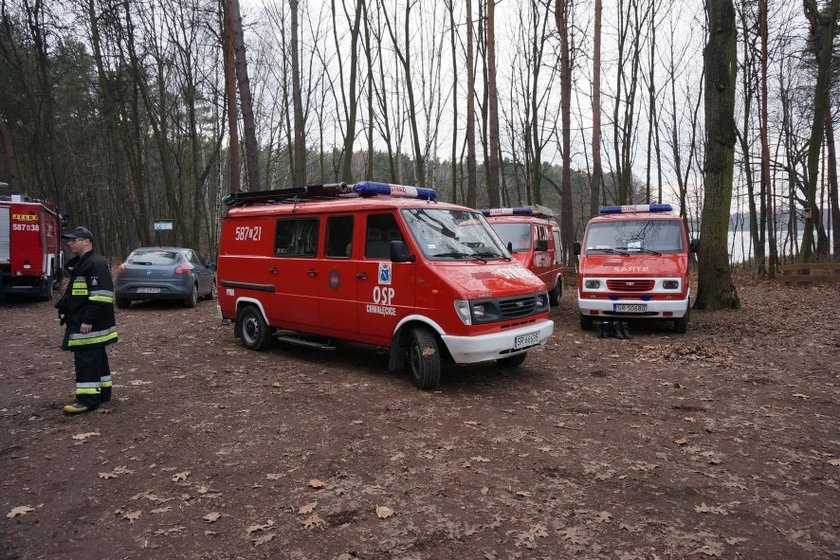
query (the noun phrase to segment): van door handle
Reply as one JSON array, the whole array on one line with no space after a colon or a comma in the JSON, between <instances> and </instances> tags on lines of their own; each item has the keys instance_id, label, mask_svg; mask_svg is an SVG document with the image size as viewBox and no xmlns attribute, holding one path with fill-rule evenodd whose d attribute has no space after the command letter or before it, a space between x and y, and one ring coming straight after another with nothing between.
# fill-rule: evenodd
<instances>
[{"instance_id":1,"label":"van door handle","mask_svg":"<svg viewBox=\"0 0 840 560\"><path fill-rule=\"evenodd\" d=\"M311 269L307 271L307 275L311 277L314 277L318 275L318 273L316 270L312 269Z\"/></svg>"},{"instance_id":2,"label":"van door handle","mask_svg":"<svg viewBox=\"0 0 840 560\"><path fill-rule=\"evenodd\" d=\"M356 274L356 278L361 280L365 280L369 278L368 277L367 273L363 272L360 272Z\"/></svg>"},{"instance_id":3,"label":"van door handle","mask_svg":"<svg viewBox=\"0 0 840 560\"><path fill-rule=\"evenodd\" d=\"M274 267L270 267L268 270L269 273L274 274L278 274L279 272L278 268Z\"/></svg>"}]
</instances>

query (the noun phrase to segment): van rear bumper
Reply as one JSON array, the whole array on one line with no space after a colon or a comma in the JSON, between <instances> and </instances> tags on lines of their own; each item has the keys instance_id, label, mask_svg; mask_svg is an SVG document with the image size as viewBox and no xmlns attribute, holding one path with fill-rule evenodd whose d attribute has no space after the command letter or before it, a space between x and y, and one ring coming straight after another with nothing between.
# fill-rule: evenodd
<instances>
[{"instance_id":1,"label":"van rear bumper","mask_svg":"<svg viewBox=\"0 0 840 560\"><path fill-rule=\"evenodd\" d=\"M440 335L455 363L473 363L503 358L523 353L532 348L542 345L552 335L554 328L554 322L550 319L516 329L497 333L474 336L462 336ZM536 334L537 341L521 348L513 348L517 337L530 334Z\"/></svg>"},{"instance_id":2,"label":"van rear bumper","mask_svg":"<svg viewBox=\"0 0 840 560\"><path fill-rule=\"evenodd\" d=\"M582 299L578 296L578 304L580 312L583 316L604 317L653 318L681 318L687 313L690 295L681 300L651 300L631 299L623 298L617 301L609 299ZM614 304L646 304L646 311L637 313L629 312L614 312ZM668 312L672 313L666 317L662 314ZM592 315L591 311L597 311L597 315Z\"/></svg>"}]
</instances>

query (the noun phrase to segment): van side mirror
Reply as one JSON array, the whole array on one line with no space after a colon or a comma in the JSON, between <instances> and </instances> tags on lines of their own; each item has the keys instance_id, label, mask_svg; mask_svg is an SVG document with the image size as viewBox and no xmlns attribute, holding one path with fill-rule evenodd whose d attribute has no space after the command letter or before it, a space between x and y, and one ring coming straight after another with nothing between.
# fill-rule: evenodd
<instances>
[{"instance_id":1,"label":"van side mirror","mask_svg":"<svg viewBox=\"0 0 840 560\"><path fill-rule=\"evenodd\" d=\"M415 262L415 256L411 255L405 242L401 240L392 240L390 243L390 260L397 263L402 262Z\"/></svg>"},{"instance_id":2,"label":"van side mirror","mask_svg":"<svg viewBox=\"0 0 840 560\"><path fill-rule=\"evenodd\" d=\"M581 246L580 242L574 242L573 245L573 251L574 255L579 256L581 253Z\"/></svg>"},{"instance_id":3,"label":"van side mirror","mask_svg":"<svg viewBox=\"0 0 840 560\"><path fill-rule=\"evenodd\" d=\"M511 255L513 252L513 248L512 241L508 241L507 246L506 248Z\"/></svg>"},{"instance_id":4,"label":"van side mirror","mask_svg":"<svg viewBox=\"0 0 840 560\"><path fill-rule=\"evenodd\" d=\"M699 251L700 242L699 239L692 239L690 242L690 252L694 253L698 253Z\"/></svg>"},{"instance_id":5,"label":"van side mirror","mask_svg":"<svg viewBox=\"0 0 840 560\"><path fill-rule=\"evenodd\" d=\"M536 251L548 251L548 240L546 239L539 239L536 243Z\"/></svg>"}]
</instances>

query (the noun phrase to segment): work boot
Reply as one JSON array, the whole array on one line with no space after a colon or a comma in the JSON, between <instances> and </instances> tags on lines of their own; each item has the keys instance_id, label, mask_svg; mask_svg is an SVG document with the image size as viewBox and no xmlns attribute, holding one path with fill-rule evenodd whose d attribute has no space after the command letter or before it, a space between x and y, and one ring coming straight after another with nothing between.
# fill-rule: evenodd
<instances>
[{"instance_id":1,"label":"work boot","mask_svg":"<svg viewBox=\"0 0 840 560\"><path fill-rule=\"evenodd\" d=\"M63 408L63 412L66 414L78 414L86 412L93 410L93 408L89 406L79 402L74 402L73 404L65 405Z\"/></svg>"},{"instance_id":2,"label":"work boot","mask_svg":"<svg viewBox=\"0 0 840 560\"><path fill-rule=\"evenodd\" d=\"M603 321L599 323L598 330L598 334L599 338L606 338L607 336L607 327L608 323L604 321Z\"/></svg>"},{"instance_id":3,"label":"work boot","mask_svg":"<svg viewBox=\"0 0 840 560\"><path fill-rule=\"evenodd\" d=\"M626 338L625 337L622 327L622 322L616 321L611 324L615 334L615 338L622 340Z\"/></svg>"},{"instance_id":4,"label":"work boot","mask_svg":"<svg viewBox=\"0 0 840 560\"><path fill-rule=\"evenodd\" d=\"M630 334L629 327L629 323L625 321L621 323L621 326L623 333L625 339L631 339L634 337Z\"/></svg>"},{"instance_id":5,"label":"work boot","mask_svg":"<svg viewBox=\"0 0 840 560\"><path fill-rule=\"evenodd\" d=\"M99 398L100 402L108 402L112 399L111 398L112 389L109 387L106 388L101 388L100 390L100 394Z\"/></svg>"}]
</instances>

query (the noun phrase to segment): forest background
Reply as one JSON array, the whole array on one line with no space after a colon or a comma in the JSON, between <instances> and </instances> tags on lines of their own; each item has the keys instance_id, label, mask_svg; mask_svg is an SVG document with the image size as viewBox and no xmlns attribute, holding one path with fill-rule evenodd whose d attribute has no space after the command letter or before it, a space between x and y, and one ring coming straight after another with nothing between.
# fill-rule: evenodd
<instances>
[{"instance_id":1,"label":"forest background","mask_svg":"<svg viewBox=\"0 0 840 560\"><path fill-rule=\"evenodd\" d=\"M670 202L684 215L694 238L700 234L708 137L704 99L707 89L703 58L711 6L725 1L618 0L607 4L564 0L395 0L272 1L239 3L235 0L0 0L0 180L15 190L56 200L71 218L99 232L102 253L123 257L135 246L157 242L152 222L171 218L174 228L163 241L216 254L223 196L228 192L367 179L435 187L439 199L473 206L543 204L560 212L567 248L601 203ZM840 2L743 0L732 3L736 30L733 183L731 200L716 201L729 217L731 258L749 260L763 272L766 256L826 260L839 253L836 157L834 153L836 27Z\"/></svg>"}]
</instances>

